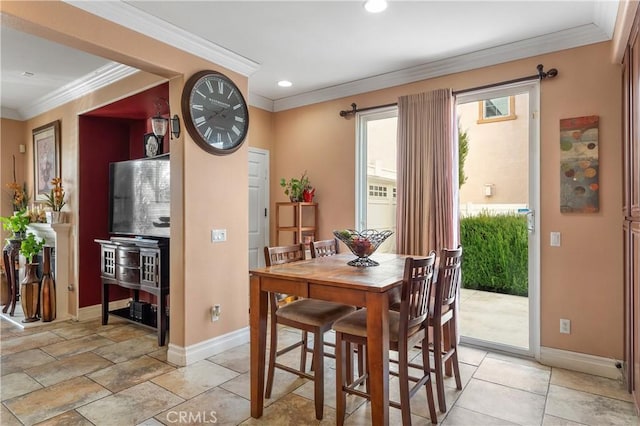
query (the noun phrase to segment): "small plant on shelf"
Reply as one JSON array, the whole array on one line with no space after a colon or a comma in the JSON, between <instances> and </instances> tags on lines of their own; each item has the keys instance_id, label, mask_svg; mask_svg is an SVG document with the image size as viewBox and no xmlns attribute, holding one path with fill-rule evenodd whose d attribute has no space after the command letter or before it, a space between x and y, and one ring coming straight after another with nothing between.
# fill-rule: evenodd
<instances>
[{"instance_id":1,"label":"small plant on shelf","mask_svg":"<svg viewBox=\"0 0 640 426\"><path fill-rule=\"evenodd\" d=\"M280 186L284 188L284 192L289 198L291 202L300 202L304 201L304 193L313 192L313 188L311 185L306 170L300 178L292 178L287 181L285 178L281 178L280 182Z\"/></svg>"},{"instance_id":2,"label":"small plant on shelf","mask_svg":"<svg viewBox=\"0 0 640 426\"><path fill-rule=\"evenodd\" d=\"M28 233L26 238L21 242L20 252L26 259L28 263L33 263L33 258L40 253L45 243L45 239L40 239L36 237L33 233Z\"/></svg>"}]
</instances>

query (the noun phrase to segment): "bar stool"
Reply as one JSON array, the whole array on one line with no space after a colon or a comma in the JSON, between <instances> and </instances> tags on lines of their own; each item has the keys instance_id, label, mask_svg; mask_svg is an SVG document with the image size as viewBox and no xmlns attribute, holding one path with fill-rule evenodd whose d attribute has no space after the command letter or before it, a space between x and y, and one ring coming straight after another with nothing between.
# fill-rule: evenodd
<instances>
[{"instance_id":1,"label":"bar stool","mask_svg":"<svg viewBox=\"0 0 640 426\"><path fill-rule=\"evenodd\" d=\"M323 339L324 333L330 329L334 321L354 311L355 307L332 302L302 298L285 303L286 295L270 293L270 348L265 397L270 399L273 385L275 367L314 381L314 396L316 417L319 421L323 418L324 396L324 344ZM289 263L304 260L305 250L304 244L287 246L273 247L265 247L264 253L267 266ZM302 340L277 351L277 327L278 323L303 331ZM277 362L276 358L302 345L300 364L300 368L296 369ZM306 355L309 350L307 343L307 332L314 333L313 359L318 361L313 364L314 375L306 372Z\"/></svg>"},{"instance_id":2,"label":"bar stool","mask_svg":"<svg viewBox=\"0 0 640 426\"><path fill-rule=\"evenodd\" d=\"M411 425L410 399L421 387L425 385L431 420L433 424L437 423L437 418L431 382L427 325L435 263L435 253L432 252L427 258L416 259L406 258L401 294L400 311L389 311L389 348L398 352L398 373L400 388L400 402L389 401L390 406L401 409L403 425ZM355 388L367 379L368 372L350 385L345 375L348 362L347 360L351 344L367 345L367 309L360 309L336 321L333 325L336 335L336 371L337 425L343 425L346 407L346 394L350 393L369 399L368 393ZM422 377L409 376L409 351L417 344L421 344L422 362ZM410 389L408 381L416 382Z\"/></svg>"}]
</instances>

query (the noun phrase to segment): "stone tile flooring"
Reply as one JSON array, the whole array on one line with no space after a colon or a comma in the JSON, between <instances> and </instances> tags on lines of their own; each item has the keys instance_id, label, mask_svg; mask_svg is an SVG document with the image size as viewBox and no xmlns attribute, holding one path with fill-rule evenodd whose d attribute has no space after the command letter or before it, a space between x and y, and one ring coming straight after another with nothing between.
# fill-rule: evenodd
<instances>
[{"instance_id":1,"label":"stone tile flooring","mask_svg":"<svg viewBox=\"0 0 640 426\"><path fill-rule=\"evenodd\" d=\"M260 419L250 418L249 385L249 345L245 344L186 367L179 367L166 362L166 348L157 348L155 332L112 317L108 326L101 326L99 320L83 322L58 322L22 330L4 319L0 321L1 425L110 425L237 424L294 425L335 424L334 361L327 358L324 419L320 422L314 420L313 383L277 369L272 398L265 401L264 416ZM640 425L630 398L619 381L543 366L533 361L495 354L473 348L460 347L463 390L457 391L452 377L446 385L447 413L438 413L438 420L443 426L508 425ZM366 425L371 423L370 405L359 397L349 397L346 425ZM429 425L425 392L419 392L411 401L414 425ZM281 329L279 337L282 344L297 337L298 333L290 329ZM390 425L401 424L400 411L392 408L390 412ZM398 399L397 378L390 378L390 398ZM298 353L293 353L290 362L296 363Z\"/></svg>"}]
</instances>

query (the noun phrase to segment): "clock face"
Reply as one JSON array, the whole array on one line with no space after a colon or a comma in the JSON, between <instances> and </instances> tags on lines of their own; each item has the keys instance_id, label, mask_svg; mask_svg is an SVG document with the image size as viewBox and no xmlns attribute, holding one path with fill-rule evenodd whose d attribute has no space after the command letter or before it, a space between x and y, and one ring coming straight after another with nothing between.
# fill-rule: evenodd
<instances>
[{"instance_id":1,"label":"clock face","mask_svg":"<svg viewBox=\"0 0 640 426\"><path fill-rule=\"evenodd\" d=\"M241 93L235 84L224 75L214 71L202 71L193 75L186 83L182 97L182 111L185 118L185 125L190 135L205 151L215 154L228 154L233 152L241 146L247 134L249 117L246 103Z\"/></svg>"}]
</instances>

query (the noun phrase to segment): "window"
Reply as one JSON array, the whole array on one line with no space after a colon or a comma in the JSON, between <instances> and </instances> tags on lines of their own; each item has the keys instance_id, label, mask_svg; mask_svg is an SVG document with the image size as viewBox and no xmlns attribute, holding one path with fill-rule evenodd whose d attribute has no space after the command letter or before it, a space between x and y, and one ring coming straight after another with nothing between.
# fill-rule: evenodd
<instances>
[{"instance_id":1,"label":"window","mask_svg":"<svg viewBox=\"0 0 640 426\"><path fill-rule=\"evenodd\" d=\"M497 98L487 99L479 101L479 115L478 124L492 122L510 120L514 120L517 118L515 114L515 98L511 96Z\"/></svg>"},{"instance_id":2,"label":"window","mask_svg":"<svg viewBox=\"0 0 640 426\"><path fill-rule=\"evenodd\" d=\"M372 197L379 197L386 198L387 196L387 188L386 186L374 185L369 185L369 196Z\"/></svg>"}]
</instances>

